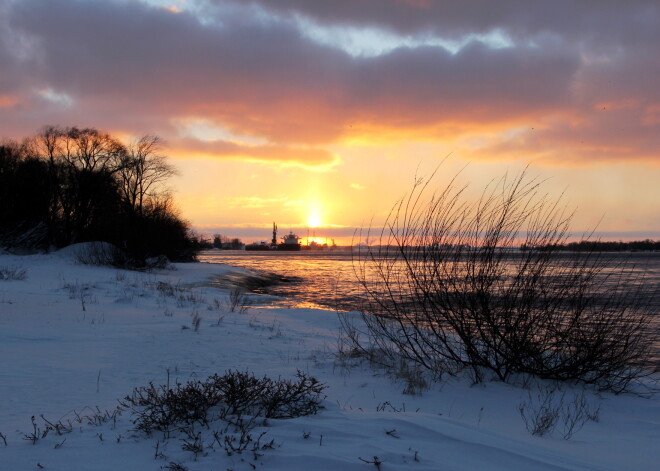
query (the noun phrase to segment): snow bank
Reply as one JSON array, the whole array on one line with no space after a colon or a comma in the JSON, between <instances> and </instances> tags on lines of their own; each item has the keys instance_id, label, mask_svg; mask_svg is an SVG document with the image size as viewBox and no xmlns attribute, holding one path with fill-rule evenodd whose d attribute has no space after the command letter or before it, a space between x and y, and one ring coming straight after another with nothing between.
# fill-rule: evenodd
<instances>
[{"instance_id":1,"label":"snow bank","mask_svg":"<svg viewBox=\"0 0 660 471\"><path fill-rule=\"evenodd\" d=\"M0 266L17 266L26 270L26 280L0 281L0 432L7 442L0 438L0 470L40 469L133 470L190 469L344 470L510 470L643 470L656 468L660 457L656 448L660 438L660 408L656 397L596 395L586 391L588 403L600 407L598 421L587 421L571 440L561 439L561 425L545 438L530 435L519 413L520 404L536 402L543 390L527 390L498 382L472 387L467 381L451 380L433 384L417 397L403 394L406 384L354 358L336 356L339 327L335 312L305 309L250 309L245 313L231 312L226 290L204 286L210 278L231 272L235 268L211 264L175 264L175 270L141 273L77 264L74 247L53 254L24 256L0 255ZM253 431L254 438L265 431L264 440L273 440L273 449L229 456L219 443L211 443L211 430L204 430L204 452L197 454L182 449L186 437L138 436L127 412L99 426L77 421L78 417L99 417L137 386L203 378L232 369L276 377L292 377L301 369L327 385L324 409L316 415L286 420L271 420ZM41 415L50 421L75 424L72 434L60 435L53 431L35 443L24 438L34 432L30 419L33 415L42 434L46 427ZM196 330L194 318L201 318Z\"/></svg>"}]
</instances>

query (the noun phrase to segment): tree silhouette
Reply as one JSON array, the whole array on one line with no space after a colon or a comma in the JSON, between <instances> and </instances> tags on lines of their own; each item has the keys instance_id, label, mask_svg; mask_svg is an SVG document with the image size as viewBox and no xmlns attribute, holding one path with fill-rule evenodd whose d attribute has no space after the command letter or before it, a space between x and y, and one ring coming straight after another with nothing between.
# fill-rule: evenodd
<instances>
[{"instance_id":1,"label":"tree silhouette","mask_svg":"<svg viewBox=\"0 0 660 471\"><path fill-rule=\"evenodd\" d=\"M34 136L26 139L20 144L8 142L0 146L0 242L6 246L22 246L29 248L61 247L72 243L96 240L111 242L126 252L123 259L138 267L144 264L147 258L163 254L172 259L188 259L192 256L188 239L188 224L180 218L166 185L167 180L175 174L175 170L160 153L160 139L154 136L144 136L126 146L110 134L89 128L47 126Z\"/></svg>"}]
</instances>

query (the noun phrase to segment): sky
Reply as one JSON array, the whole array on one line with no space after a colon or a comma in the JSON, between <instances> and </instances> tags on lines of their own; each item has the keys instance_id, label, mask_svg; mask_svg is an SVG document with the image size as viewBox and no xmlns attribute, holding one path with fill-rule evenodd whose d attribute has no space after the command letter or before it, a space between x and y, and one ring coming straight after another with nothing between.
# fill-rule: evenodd
<instances>
[{"instance_id":1,"label":"sky","mask_svg":"<svg viewBox=\"0 0 660 471\"><path fill-rule=\"evenodd\" d=\"M379 223L418 178L439 169L433 183L439 189L455 175L471 189L465 195L474 197L493 179L529 168L529 174L544 181L544 190L576 210L572 227L578 233L595 229L606 239L660 238L660 4L655 0L599 0L536 2L525 0L466 0L453 2L426 0L7 0L0 0L0 139L22 139L46 125L97 127L127 140L146 134L160 135L165 144L163 151L180 172L171 182L181 214L201 234L220 233L250 241L270 238L270 227L275 220L281 230L347 243L357 228Z\"/></svg>"}]
</instances>

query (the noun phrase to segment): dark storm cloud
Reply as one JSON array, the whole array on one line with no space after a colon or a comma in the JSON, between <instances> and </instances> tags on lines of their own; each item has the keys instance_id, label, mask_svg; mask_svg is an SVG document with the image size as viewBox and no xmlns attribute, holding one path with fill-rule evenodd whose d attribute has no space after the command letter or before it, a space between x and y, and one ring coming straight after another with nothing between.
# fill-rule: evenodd
<instances>
[{"instance_id":1,"label":"dark storm cloud","mask_svg":"<svg viewBox=\"0 0 660 471\"><path fill-rule=\"evenodd\" d=\"M543 124L547 145L573 145L602 139L601 133L619 129L599 145L600 152L620 156L616 148L633 149L625 155L648 159L657 143L658 66L657 33L658 8L651 3L607 2L532 2L475 2L435 2L422 0L348 1L302 1L288 0L260 2L260 12L237 1L233 8L212 9L208 0L204 9L177 13L137 2L75 0L23 0L5 3L6 14L0 22L0 117L11 122L9 130L33 125L26 133L45 123L83 124L136 133L157 132L176 137L176 122L201 118L239 135L258 137L271 142L260 150L245 145L246 158L282 160L293 159L313 165L326 164L334 156L315 147L354 135L375 141L391 134L429 139ZM292 18L294 13L305 15L324 25L377 26L405 34L429 32L448 38L500 29L513 40L510 46L496 49L474 38L454 54L439 46L402 47L374 57L355 57L331 45L313 42ZM532 137L514 142L500 139L492 150L518 152L534 144ZM597 112L601 104L620 111L604 120ZM634 123L645 121L645 129L636 131ZM616 116L628 120L617 128ZM34 123L35 115L47 121Z\"/></svg>"},{"instance_id":2,"label":"dark storm cloud","mask_svg":"<svg viewBox=\"0 0 660 471\"><path fill-rule=\"evenodd\" d=\"M17 38L13 38L6 20L8 16L8 6L0 2L0 109L4 107L8 107L13 100L13 96L17 91L20 81L20 66L15 49L13 45L17 43Z\"/></svg>"}]
</instances>

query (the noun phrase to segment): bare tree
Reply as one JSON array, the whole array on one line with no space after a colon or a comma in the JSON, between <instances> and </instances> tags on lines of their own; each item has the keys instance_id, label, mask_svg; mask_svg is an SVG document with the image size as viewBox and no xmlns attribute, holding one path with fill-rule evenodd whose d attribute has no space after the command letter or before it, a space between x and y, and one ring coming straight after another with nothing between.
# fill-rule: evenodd
<instances>
[{"instance_id":1,"label":"bare tree","mask_svg":"<svg viewBox=\"0 0 660 471\"><path fill-rule=\"evenodd\" d=\"M652 312L645 308L651 297L639 295L644 285L629 277L626 266L614 264L597 253L559 254L553 249L566 240L572 215L556 201L541 192L540 182L528 179L525 173L515 178L505 177L490 184L476 201L466 201L464 189L453 181L443 190L427 198L429 180L418 180L411 193L393 208L376 245L359 249L355 255L354 267L364 295L360 308L362 324L353 323L349 315L340 315L344 328L354 346L365 351L379 351L383 362L393 362L402 357L440 374L454 374L467 369L478 382L491 375L505 382L518 372L559 380L577 380L615 391L625 390L631 382L653 370L649 359L652 343L648 328ZM533 250L516 251L521 244Z\"/></svg>"},{"instance_id":2,"label":"bare tree","mask_svg":"<svg viewBox=\"0 0 660 471\"><path fill-rule=\"evenodd\" d=\"M164 182L177 173L174 167L168 163L166 157L160 154L161 141L157 136L145 135L129 145L118 174L119 187L122 198L129 207L138 215L142 216L147 198L159 198L168 192L163 186Z\"/></svg>"},{"instance_id":3,"label":"bare tree","mask_svg":"<svg viewBox=\"0 0 660 471\"><path fill-rule=\"evenodd\" d=\"M115 182L112 176L121 169L127 150L120 141L109 134L92 128L46 126L34 137L26 140L24 144L28 155L45 160L48 164L48 185L52 195L47 223L51 235L58 233L64 240L50 240L58 245L78 241L90 229L103 214L108 212L108 205L116 204L108 198L115 193ZM62 231L55 228L57 224L63 225Z\"/></svg>"},{"instance_id":4,"label":"bare tree","mask_svg":"<svg viewBox=\"0 0 660 471\"><path fill-rule=\"evenodd\" d=\"M115 173L123 166L123 158L126 153L126 149L120 141L107 133L91 128L80 129L73 127L66 129L62 136L61 150L61 157L71 167L81 171L90 171Z\"/></svg>"},{"instance_id":5,"label":"bare tree","mask_svg":"<svg viewBox=\"0 0 660 471\"><path fill-rule=\"evenodd\" d=\"M45 126L34 138L28 139L26 143L31 154L45 159L54 167L58 165L74 171L93 171L114 173L123 165L122 161L127 149L120 141L109 134L92 128L88 128Z\"/></svg>"}]
</instances>

